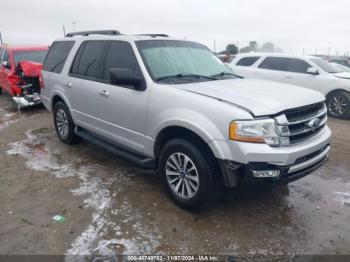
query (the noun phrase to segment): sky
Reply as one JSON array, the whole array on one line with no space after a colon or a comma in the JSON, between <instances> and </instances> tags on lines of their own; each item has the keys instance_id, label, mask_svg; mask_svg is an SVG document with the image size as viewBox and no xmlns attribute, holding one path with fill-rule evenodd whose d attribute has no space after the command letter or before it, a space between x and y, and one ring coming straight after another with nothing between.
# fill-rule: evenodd
<instances>
[{"instance_id":1,"label":"sky","mask_svg":"<svg viewBox=\"0 0 350 262\"><path fill-rule=\"evenodd\" d=\"M55 0L1 0L0 30L4 41L11 44L49 44L55 39L63 36L63 25L67 32L100 29L116 29L125 34L148 33L166 33L173 37L191 40L200 42L217 51L223 50L228 43L238 44L240 48L248 45L250 40L255 40L261 45L265 42L272 42L286 52L313 54L343 54L350 51L350 0L219 0L129 0L125 1L117 0Z\"/></svg>"}]
</instances>

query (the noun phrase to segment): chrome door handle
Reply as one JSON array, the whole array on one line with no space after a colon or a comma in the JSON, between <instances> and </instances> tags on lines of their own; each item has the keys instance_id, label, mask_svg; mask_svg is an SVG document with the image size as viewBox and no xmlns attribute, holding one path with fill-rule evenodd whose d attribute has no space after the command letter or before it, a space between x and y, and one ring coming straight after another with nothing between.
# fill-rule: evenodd
<instances>
[{"instance_id":1,"label":"chrome door handle","mask_svg":"<svg viewBox=\"0 0 350 262\"><path fill-rule=\"evenodd\" d=\"M99 90L99 95L103 97L108 98L109 96L109 92L106 90L101 90L100 92Z\"/></svg>"},{"instance_id":2,"label":"chrome door handle","mask_svg":"<svg viewBox=\"0 0 350 262\"><path fill-rule=\"evenodd\" d=\"M68 81L65 83L65 87L66 86L70 88L72 87L72 83Z\"/></svg>"}]
</instances>

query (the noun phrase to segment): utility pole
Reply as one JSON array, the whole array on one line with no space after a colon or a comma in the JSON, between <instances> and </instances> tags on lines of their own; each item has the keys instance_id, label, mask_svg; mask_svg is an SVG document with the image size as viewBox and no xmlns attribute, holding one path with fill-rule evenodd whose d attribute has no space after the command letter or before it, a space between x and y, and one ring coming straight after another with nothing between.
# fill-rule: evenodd
<instances>
[{"instance_id":1,"label":"utility pole","mask_svg":"<svg viewBox=\"0 0 350 262\"><path fill-rule=\"evenodd\" d=\"M2 46L3 42L1 32L0 30L0 43Z\"/></svg>"},{"instance_id":2,"label":"utility pole","mask_svg":"<svg viewBox=\"0 0 350 262\"><path fill-rule=\"evenodd\" d=\"M73 20L72 24L73 32L77 31L76 30L76 25L75 27L76 24Z\"/></svg>"},{"instance_id":3,"label":"utility pole","mask_svg":"<svg viewBox=\"0 0 350 262\"><path fill-rule=\"evenodd\" d=\"M214 53L216 53L216 39L214 39L213 43Z\"/></svg>"},{"instance_id":4,"label":"utility pole","mask_svg":"<svg viewBox=\"0 0 350 262\"><path fill-rule=\"evenodd\" d=\"M66 36L66 32L64 24L63 26L63 30L64 38Z\"/></svg>"}]
</instances>

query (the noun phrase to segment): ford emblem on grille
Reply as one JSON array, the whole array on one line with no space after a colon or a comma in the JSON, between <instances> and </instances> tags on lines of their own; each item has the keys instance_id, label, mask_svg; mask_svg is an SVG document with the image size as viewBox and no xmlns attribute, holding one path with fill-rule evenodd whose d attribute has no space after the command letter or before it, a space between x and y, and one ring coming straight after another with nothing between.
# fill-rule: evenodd
<instances>
[{"instance_id":1,"label":"ford emblem on grille","mask_svg":"<svg viewBox=\"0 0 350 262\"><path fill-rule=\"evenodd\" d=\"M311 120L307 123L305 125L311 128L311 129L315 129L320 126L321 120L319 118L315 118Z\"/></svg>"}]
</instances>

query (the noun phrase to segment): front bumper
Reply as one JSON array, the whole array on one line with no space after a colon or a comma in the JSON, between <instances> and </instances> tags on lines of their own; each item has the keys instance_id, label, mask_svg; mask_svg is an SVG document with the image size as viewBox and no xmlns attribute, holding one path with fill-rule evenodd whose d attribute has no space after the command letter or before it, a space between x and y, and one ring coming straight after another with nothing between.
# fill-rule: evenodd
<instances>
[{"instance_id":1,"label":"front bumper","mask_svg":"<svg viewBox=\"0 0 350 262\"><path fill-rule=\"evenodd\" d=\"M13 97L13 99L19 108L22 108L36 105L42 103L41 99L39 94L31 94L33 95L17 96Z\"/></svg>"},{"instance_id":2,"label":"front bumper","mask_svg":"<svg viewBox=\"0 0 350 262\"><path fill-rule=\"evenodd\" d=\"M301 178L313 172L319 168L328 160L330 149L331 148L328 143L326 146L305 156L300 157L291 165L277 165L264 162L250 162L247 164L243 164L231 161L225 161L221 160L219 161L221 170L223 174L225 185L229 187L237 186L239 183L243 181L247 183L270 182L286 184ZM270 177L257 177L256 173L264 173L268 171L273 171L275 175Z\"/></svg>"}]
</instances>

